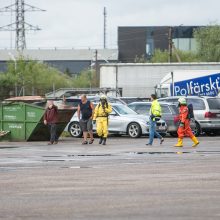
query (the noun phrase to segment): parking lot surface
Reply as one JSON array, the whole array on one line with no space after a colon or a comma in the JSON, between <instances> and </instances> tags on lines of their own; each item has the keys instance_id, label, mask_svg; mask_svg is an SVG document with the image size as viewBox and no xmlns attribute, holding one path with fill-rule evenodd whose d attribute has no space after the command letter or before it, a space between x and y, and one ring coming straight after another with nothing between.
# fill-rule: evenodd
<instances>
[{"instance_id":1,"label":"parking lot surface","mask_svg":"<svg viewBox=\"0 0 220 220\"><path fill-rule=\"evenodd\" d=\"M105 219L156 219L173 219L177 220L181 219L194 220L220 219L220 137L200 137L200 145L196 148L191 148L191 140L185 139L183 148L173 148L177 138L166 138L163 145L159 145L158 139L154 141L154 146L150 147L145 145L147 138L132 139L125 137L117 138L113 137L108 140L108 145L101 146L97 144L98 140L92 145L83 146L80 139L64 138L56 145L49 146L44 142L0 142L0 219L78 219L83 220L94 219L98 220Z\"/></svg>"}]
</instances>

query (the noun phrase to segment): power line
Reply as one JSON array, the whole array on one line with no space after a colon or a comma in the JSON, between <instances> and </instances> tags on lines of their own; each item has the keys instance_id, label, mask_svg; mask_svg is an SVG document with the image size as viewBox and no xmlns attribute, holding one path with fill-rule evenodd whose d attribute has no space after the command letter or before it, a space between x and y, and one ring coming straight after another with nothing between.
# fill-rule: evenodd
<instances>
[{"instance_id":1,"label":"power line","mask_svg":"<svg viewBox=\"0 0 220 220\"><path fill-rule=\"evenodd\" d=\"M25 32L28 31L37 31L42 30L37 26L35 26L30 24L25 21L25 12L46 11L31 5L25 3L24 0L15 0L15 3L0 9L0 12L11 12L9 13L15 12L15 22L12 23L4 26L0 27L0 31L15 31L16 33L16 42L15 46L16 50L21 51L23 51L26 47L26 39Z\"/></svg>"}]
</instances>

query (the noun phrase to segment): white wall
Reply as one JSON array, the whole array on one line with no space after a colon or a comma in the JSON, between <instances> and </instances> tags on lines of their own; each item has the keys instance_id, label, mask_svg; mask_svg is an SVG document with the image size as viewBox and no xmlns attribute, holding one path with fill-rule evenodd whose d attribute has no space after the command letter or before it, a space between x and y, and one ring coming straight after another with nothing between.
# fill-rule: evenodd
<instances>
[{"instance_id":1,"label":"white wall","mask_svg":"<svg viewBox=\"0 0 220 220\"><path fill-rule=\"evenodd\" d=\"M143 97L148 97L155 92L155 87L167 73L172 71L179 70L220 70L220 63L174 63L168 64L170 63L162 64L118 64L106 64L101 65L100 70L100 87L107 87L116 88L116 65L118 66L118 87L123 89L123 96L132 97L132 96Z\"/></svg>"},{"instance_id":2,"label":"white wall","mask_svg":"<svg viewBox=\"0 0 220 220\"><path fill-rule=\"evenodd\" d=\"M102 66L100 70L100 86L101 88L104 87L116 88L116 70L115 66Z\"/></svg>"}]
</instances>

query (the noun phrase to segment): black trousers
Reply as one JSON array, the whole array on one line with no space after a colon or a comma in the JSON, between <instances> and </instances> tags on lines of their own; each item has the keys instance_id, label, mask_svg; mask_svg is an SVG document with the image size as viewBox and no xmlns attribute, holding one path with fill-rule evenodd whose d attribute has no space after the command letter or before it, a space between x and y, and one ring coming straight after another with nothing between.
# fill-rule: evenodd
<instances>
[{"instance_id":1,"label":"black trousers","mask_svg":"<svg viewBox=\"0 0 220 220\"><path fill-rule=\"evenodd\" d=\"M50 142L57 142L58 141L57 132L57 125L55 124L48 124L50 135Z\"/></svg>"}]
</instances>

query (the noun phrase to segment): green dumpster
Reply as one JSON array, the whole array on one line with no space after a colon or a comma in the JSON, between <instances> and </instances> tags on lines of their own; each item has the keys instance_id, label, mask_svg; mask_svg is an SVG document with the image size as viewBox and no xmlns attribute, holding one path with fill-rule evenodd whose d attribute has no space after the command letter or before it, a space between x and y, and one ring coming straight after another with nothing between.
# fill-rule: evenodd
<instances>
[{"instance_id":1,"label":"green dumpster","mask_svg":"<svg viewBox=\"0 0 220 220\"><path fill-rule=\"evenodd\" d=\"M16 103L0 104L0 130L8 133L7 135L0 137L0 140L19 141L48 141L50 136L48 129L43 123L43 118L45 110L44 108L38 106L20 102ZM59 109L58 112L57 134L59 137L69 122L76 110L68 109Z\"/></svg>"}]
</instances>

